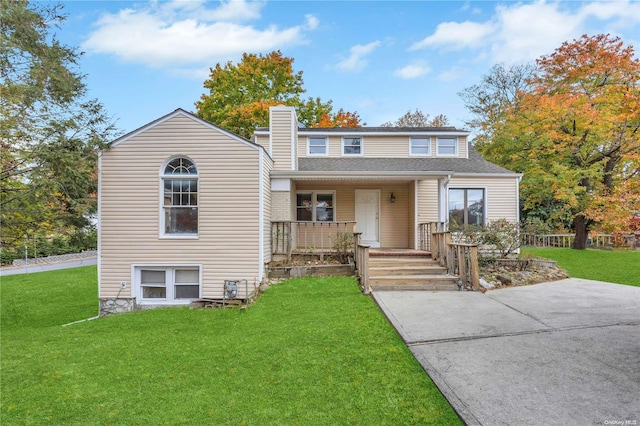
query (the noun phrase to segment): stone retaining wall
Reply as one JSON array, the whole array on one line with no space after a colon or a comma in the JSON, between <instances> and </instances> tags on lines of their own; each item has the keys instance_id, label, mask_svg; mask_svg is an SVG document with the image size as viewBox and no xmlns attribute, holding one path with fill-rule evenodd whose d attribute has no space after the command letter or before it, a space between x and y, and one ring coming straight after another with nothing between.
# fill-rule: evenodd
<instances>
[{"instance_id":1,"label":"stone retaining wall","mask_svg":"<svg viewBox=\"0 0 640 426\"><path fill-rule=\"evenodd\" d=\"M125 312L131 312L137 309L135 299L131 298L99 298L99 315L102 316Z\"/></svg>"}]
</instances>

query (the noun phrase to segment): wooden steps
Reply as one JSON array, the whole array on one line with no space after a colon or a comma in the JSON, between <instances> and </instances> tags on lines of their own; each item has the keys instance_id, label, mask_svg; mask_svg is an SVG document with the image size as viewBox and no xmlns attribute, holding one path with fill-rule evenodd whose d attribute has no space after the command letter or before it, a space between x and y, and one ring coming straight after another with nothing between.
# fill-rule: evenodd
<instances>
[{"instance_id":1,"label":"wooden steps","mask_svg":"<svg viewBox=\"0 0 640 426\"><path fill-rule=\"evenodd\" d=\"M385 250L371 250L369 258L369 286L374 291L409 291L413 290L428 291L458 291L458 277L445 274L447 270L432 259L430 253L411 250L402 251L398 250L389 251Z\"/></svg>"}]
</instances>

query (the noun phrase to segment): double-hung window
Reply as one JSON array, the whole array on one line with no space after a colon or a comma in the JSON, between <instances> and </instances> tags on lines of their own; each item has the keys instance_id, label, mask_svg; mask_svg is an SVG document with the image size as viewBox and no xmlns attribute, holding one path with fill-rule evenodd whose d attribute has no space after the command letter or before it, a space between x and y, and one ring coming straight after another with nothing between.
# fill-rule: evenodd
<instances>
[{"instance_id":1,"label":"double-hung window","mask_svg":"<svg viewBox=\"0 0 640 426\"><path fill-rule=\"evenodd\" d=\"M485 221L485 189L480 189L462 188L458 189L451 188L449 191L449 223L455 225L484 225Z\"/></svg>"},{"instance_id":2,"label":"double-hung window","mask_svg":"<svg viewBox=\"0 0 640 426\"><path fill-rule=\"evenodd\" d=\"M438 137L437 142L437 156L454 156L458 155L458 149L457 138L453 137Z\"/></svg>"},{"instance_id":3,"label":"double-hung window","mask_svg":"<svg viewBox=\"0 0 640 426\"><path fill-rule=\"evenodd\" d=\"M198 172L194 163L188 159L180 157L172 159L166 166L162 175L163 200L162 211L162 230L164 235L197 235L198 231Z\"/></svg>"},{"instance_id":4,"label":"double-hung window","mask_svg":"<svg viewBox=\"0 0 640 426\"><path fill-rule=\"evenodd\" d=\"M307 147L307 154L311 156L317 155L324 156L328 155L328 146L326 137L309 137Z\"/></svg>"},{"instance_id":5,"label":"double-hung window","mask_svg":"<svg viewBox=\"0 0 640 426\"><path fill-rule=\"evenodd\" d=\"M334 200L335 196L335 192L298 192L296 198L297 221L325 221L329 222L334 221L335 205Z\"/></svg>"},{"instance_id":6,"label":"double-hung window","mask_svg":"<svg viewBox=\"0 0 640 426\"><path fill-rule=\"evenodd\" d=\"M431 153L431 142L429 137L410 137L410 155L415 156L429 156Z\"/></svg>"},{"instance_id":7,"label":"double-hung window","mask_svg":"<svg viewBox=\"0 0 640 426\"><path fill-rule=\"evenodd\" d=\"M359 156L363 155L363 142L361 137L343 137L342 142L342 154L346 156Z\"/></svg>"},{"instance_id":8,"label":"double-hung window","mask_svg":"<svg viewBox=\"0 0 640 426\"><path fill-rule=\"evenodd\" d=\"M136 281L139 287L139 297L142 302L183 303L199 298L201 293L200 276L200 271L199 267L184 266L178 267L148 266L136 267Z\"/></svg>"}]
</instances>

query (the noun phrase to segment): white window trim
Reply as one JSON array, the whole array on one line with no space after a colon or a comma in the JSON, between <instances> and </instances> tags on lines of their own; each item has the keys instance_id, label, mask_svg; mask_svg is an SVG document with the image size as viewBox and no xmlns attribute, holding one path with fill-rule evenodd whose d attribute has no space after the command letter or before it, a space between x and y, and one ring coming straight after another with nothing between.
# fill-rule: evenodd
<instances>
[{"instance_id":1,"label":"white window trim","mask_svg":"<svg viewBox=\"0 0 640 426\"><path fill-rule=\"evenodd\" d=\"M436 141L436 154L437 156L448 157L457 157L459 154L459 142L457 137L438 137ZM454 141L455 152L452 154L446 154L440 153L440 145L439 143L440 139L453 139Z\"/></svg>"},{"instance_id":2,"label":"white window trim","mask_svg":"<svg viewBox=\"0 0 640 426\"><path fill-rule=\"evenodd\" d=\"M328 156L329 146L328 137L318 136L308 136L307 139L307 156ZM316 153L311 153L310 145L311 139L324 139L325 143L325 152L320 154Z\"/></svg>"},{"instance_id":3,"label":"white window trim","mask_svg":"<svg viewBox=\"0 0 640 426\"><path fill-rule=\"evenodd\" d=\"M449 217L449 190L452 189L478 190L484 190L483 210L484 209L483 225L487 225L489 221L488 219L489 215L488 202L489 195L488 194L488 186L459 185L454 186L448 186L445 188L446 196L446 202L445 206L446 214L446 222L450 222Z\"/></svg>"},{"instance_id":4,"label":"white window trim","mask_svg":"<svg viewBox=\"0 0 640 426\"><path fill-rule=\"evenodd\" d=\"M410 156L417 156L422 157L431 156L431 150L432 152L431 146L432 140L431 142L431 137L427 136L416 136L414 137L410 137L409 140L409 150ZM413 140L415 139L426 139L427 141L427 147L428 151L426 154L413 152Z\"/></svg>"},{"instance_id":5,"label":"white window trim","mask_svg":"<svg viewBox=\"0 0 640 426\"><path fill-rule=\"evenodd\" d=\"M200 229L200 196L201 192L200 181L200 170L195 161L188 156L184 155L175 155L168 158L162 165L159 172L159 239L199 239L199 233L165 233L165 219L164 196L164 179L171 179L171 175L166 175L165 170L168 164L175 159L180 158L184 158L192 162L196 167L197 173L193 175L175 175L177 179L196 179L198 183L198 205L196 206L198 209L198 232Z\"/></svg>"},{"instance_id":6,"label":"white window trim","mask_svg":"<svg viewBox=\"0 0 640 426\"><path fill-rule=\"evenodd\" d=\"M343 136L341 142L341 154L342 156L351 157L359 157L364 156L364 138L361 136ZM356 138L360 139L360 153L356 154L346 154L345 151L345 139L354 139Z\"/></svg>"},{"instance_id":7,"label":"white window trim","mask_svg":"<svg viewBox=\"0 0 640 426\"><path fill-rule=\"evenodd\" d=\"M297 213L298 209L297 200L297 194L312 194L312 204L314 207L317 199L317 194L331 194L333 201L333 219L330 221L316 221L316 209L314 208L312 210L312 221L301 221L299 222L316 223L331 223L336 222L337 211L336 198L336 190L301 190L296 192L296 197L294 201L295 205L295 217L297 222Z\"/></svg>"},{"instance_id":8,"label":"white window trim","mask_svg":"<svg viewBox=\"0 0 640 426\"><path fill-rule=\"evenodd\" d=\"M156 263L131 264L131 272L132 294L138 304L143 305L153 305L157 306L170 305L187 305L197 299L177 299L173 298L159 299L155 298L151 299L145 299L142 297L141 272L144 269L159 270L164 270L166 275L168 270L171 270L171 276L174 276L174 269L198 269L199 291L198 299L202 298L203 287L202 270L202 264L198 263L174 263L168 264L164 263L160 264ZM172 280L166 283L167 289L167 295L173 294L173 288L168 288L174 285Z\"/></svg>"}]
</instances>

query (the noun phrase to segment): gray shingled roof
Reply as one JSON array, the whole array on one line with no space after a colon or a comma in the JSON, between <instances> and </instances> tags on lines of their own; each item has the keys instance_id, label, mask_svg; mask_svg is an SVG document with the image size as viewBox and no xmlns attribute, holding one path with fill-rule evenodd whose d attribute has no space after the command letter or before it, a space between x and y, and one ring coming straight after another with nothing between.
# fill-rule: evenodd
<instances>
[{"instance_id":1,"label":"gray shingled roof","mask_svg":"<svg viewBox=\"0 0 640 426\"><path fill-rule=\"evenodd\" d=\"M443 127L352 127L348 128L344 127L326 128L298 127L298 134L311 133L364 133L417 133L452 132L461 132L468 133L468 131L459 129L452 126L447 126ZM258 127L255 131L265 132L269 131L269 127Z\"/></svg>"},{"instance_id":2,"label":"gray shingled roof","mask_svg":"<svg viewBox=\"0 0 640 426\"><path fill-rule=\"evenodd\" d=\"M461 158L420 158L416 157L408 158L374 158L330 157L315 158L307 157L298 159L298 171L355 172L437 172L471 173L512 174L513 172L487 161L469 144L469 159Z\"/></svg>"}]
</instances>

